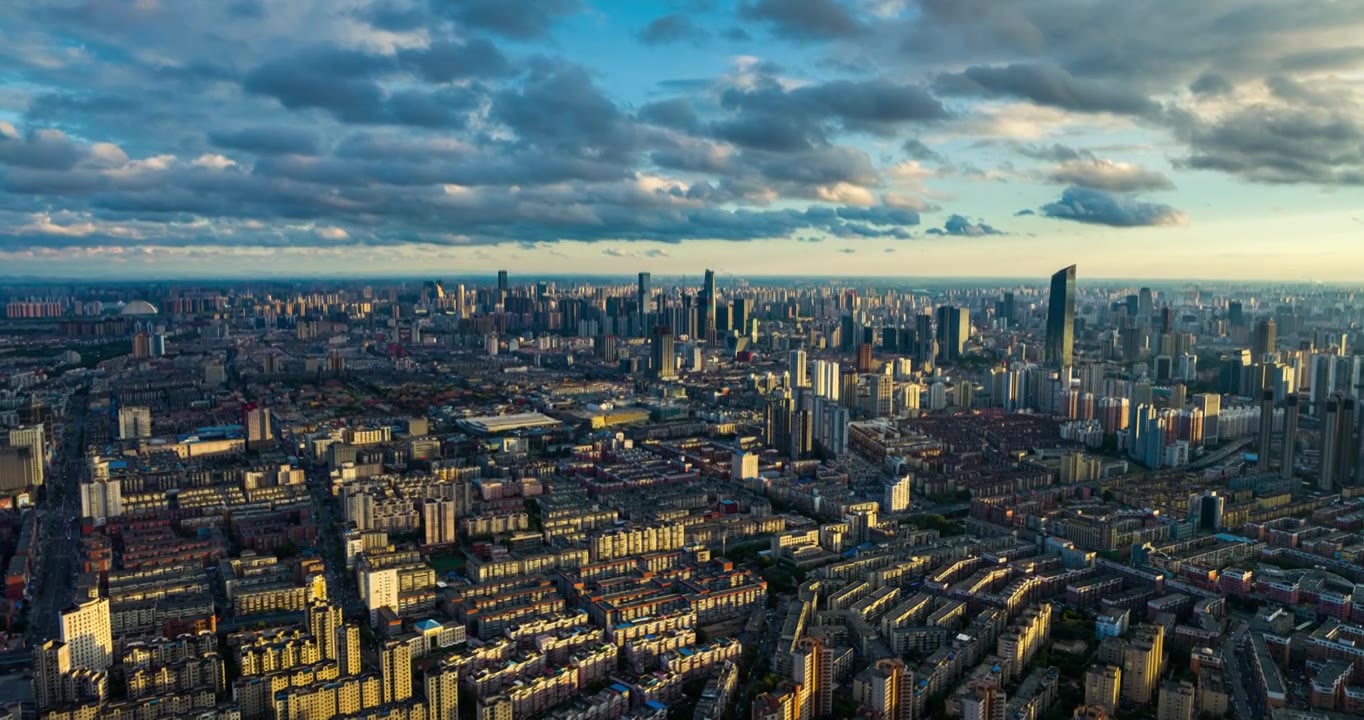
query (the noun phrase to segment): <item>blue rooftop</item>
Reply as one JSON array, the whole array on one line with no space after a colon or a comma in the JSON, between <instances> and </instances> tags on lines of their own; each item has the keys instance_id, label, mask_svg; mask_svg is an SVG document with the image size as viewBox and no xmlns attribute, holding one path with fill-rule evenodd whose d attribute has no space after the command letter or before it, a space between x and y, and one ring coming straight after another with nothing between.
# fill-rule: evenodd
<instances>
[{"instance_id":1,"label":"blue rooftop","mask_svg":"<svg viewBox=\"0 0 1364 720\"><path fill-rule=\"evenodd\" d=\"M442 624L432 619L425 619L415 623L414 626L418 631L425 632L439 630Z\"/></svg>"}]
</instances>

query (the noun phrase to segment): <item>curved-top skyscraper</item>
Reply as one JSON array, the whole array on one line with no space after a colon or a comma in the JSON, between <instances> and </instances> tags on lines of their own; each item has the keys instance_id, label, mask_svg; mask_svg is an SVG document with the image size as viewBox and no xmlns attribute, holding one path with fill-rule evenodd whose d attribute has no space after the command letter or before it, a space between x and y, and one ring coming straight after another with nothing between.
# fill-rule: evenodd
<instances>
[{"instance_id":1,"label":"curved-top skyscraper","mask_svg":"<svg viewBox=\"0 0 1364 720\"><path fill-rule=\"evenodd\" d=\"M1073 361L1076 266L1072 265L1056 272L1052 277L1049 297L1045 344L1045 360L1049 366L1060 368L1072 367Z\"/></svg>"}]
</instances>

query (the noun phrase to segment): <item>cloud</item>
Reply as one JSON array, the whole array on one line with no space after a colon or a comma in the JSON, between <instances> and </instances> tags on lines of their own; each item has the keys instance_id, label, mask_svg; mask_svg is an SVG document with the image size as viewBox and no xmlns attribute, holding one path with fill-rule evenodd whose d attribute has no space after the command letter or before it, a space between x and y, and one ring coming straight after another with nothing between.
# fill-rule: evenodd
<instances>
[{"instance_id":1,"label":"cloud","mask_svg":"<svg viewBox=\"0 0 1364 720\"><path fill-rule=\"evenodd\" d=\"M930 148L920 140L916 138L912 138L907 140L903 143L902 148L906 155L911 159L923 162L945 163L945 159L941 154Z\"/></svg>"},{"instance_id":2,"label":"cloud","mask_svg":"<svg viewBox=\"0 0 1364 720\"><path fill-rule=\"evenodd\" d=\"M634 253L620 248L616 248L607 248L602 251L603 254L608 256L621 258L634 256Z\"/></svg>"},{"instance_id":3,"label":"cloud","mask_svg":"<svg viewBox=\"0 0 1364 720\"><path fill-rule=\"evenodd\" d=\"M513 70L511 64L497 47L484 38L473 38L465 42L437 41L423 49L403 49L398 52L397 59L400 65L430 82L445 83L472 78L484 78L504 76Z\"/></svg>"},{"instance_id":4,"label":"cloud","mask_svg":"<svg viewBox=\"0 0 1364 720\"><path fill-rule=\"evenodd\" d=\"M1059 184L1077 186L1118 193L1173 189L1173 183L1162 174L1134 164L1095 159L1076 159L1063 162L1049 169L1047 173L1048 181Z\"/></svg>"},{"instance_id":5,"label":"cloud","mask_svg":"<svg viewBox=\"0 0 1364 720\"><path fill-rule=\"evenodd\" d=\"M973 222L960 214L952 214L945 222L942 228L931 228L926 231L928 234L940 236L979 237L991 235L1002 235L1007 234L983 222Z\"/></svg>"},{"instance_id":6,"label":"cloud","mask_svg":"<svg viewBox=\"0 0 1364 720\"><path fill-rule=\"evenodd\" d=\"M86 149L73 142L60 130L45 128L31 130L26 136L21 136L12 125L0 121L0 164L40 170L65 170L74 167L86 154Z\"/></svg>"},{"instance_id":7,"label":"cloud","mask_svg":"<svg viewBox=\"0 0 1364 720\"><path fill-rule=\"evenodd\" d=\"M513 3L502 0L438 0L432 4L466 26L491 32L516 40L531 40L545 36L558 18L580 11L581 5L575 0L517 0Z\"/></svg>"},{"instance_id":8,"label":"cloud","mask_svg":"<svg viewBox=\"0 0 1364 720\"><path fill-rule=\"evenodd\" d=\"M1160 112L1161 106L1145 95L1111 83L1076 77L1063 68L1047 64L1020 63L1001 66L973 66L960 73L941 74L934 86L938 92L959 95L978 95L988 97L1013 97L1027 100L1039 105L1050 106L1077 112L1153 116Z\"/></svg>"},{"instance_id":9,"label":"cloud","mask_svg":"<svg viewBox=\"0 0 1364 720\"><path fill-rule=\"evenodd\" d=\"M1064 190L1060 200L1044 205L1039 213L1050 218L1117 227L1168 226L1185 224L1189 220L1184 213L1168 205L1145 202L1089 188L1073 187Z\"/></svg>"},{"instance_id":10,"label":"cloud","mask_svg":"<svg viewBox=\"0 0 1364 720\"><path fill-rule=\"evenodd\" d=\"M840 253L847 254L855 254L858 250L851 248L838 248L836 251Z\"/></svg>"},{"instance_id":11,"label":"cloud","mask_svg":"<svg viewBox=\"0 0 1364 720\"><path fill-rule=\"evenodd\" d=\"M1030 158L1038 160L1045 160L1060 163L1085 160L1096 160L1095 154L1089 150L1079 149L1057 143L1050 145L1029 144L1025 143L1011 143L1010 147L1016 152Z\"/></svg>"},{"instance_id":12,"label":"cloud","mask_svg":"<svg viewBox=\"0 0 1364 720\"><path fill-rule=\"evenodd\" d=\"M680 13L675 13L656 18L645 26L639 33L639 39L642 44L655 46L683 42L699 43L709 39L709 32L692 21L687 15Z\"/></svg>"},{"instance_id":13,"label":"cloud","mask_svg":"<svg viewBox=\"0 0 1364 720\"><path fill-rule=\"evenodd\" d=\"M316 155L318 151L318 139L311 133L304 129L284 126L266 127L249 127L238 131L216 132L209 133L209 141L220 148L243 151L259 155Z\"/></svg>"},{"instance_id":14,"label":"cloud","mask_svg":"<svg viewBox=\"0 0 1364 720\"><path fill-rule=\"evenodd\" d=\"M1203 72L1189 86L1189 90L1196 95L1203 96L1217 96L1229 94L1233 89L1231 82L1221 75L1214 72Z\"/></svg>"},{"instance_id":15,"label":"cloud","mask_svg":"<svg viewBox=\"0 0 1364 720\"><path fill-rule=\"evenodd\" d=\"M1207 123L1196 123L1185 131L1191 154L1180 163L1189 168L1221 171L1257 182L1289 184L1354 185L1364 184L1364 121L1341 108L1304 106L1288 107L1256 105L1229 114Z\"/></svg>"},{"instance_id":16,"label":"cloud","mask_svg":"<svg viewBox=\"0 0 1364 720\"><path fill-rule=\"evenodd\" d=\"M766 22L777 35L800 41L816 41L849 38L863 33L865 28L850 9L837 0L744 0L740 5L739 13L744 19Z\"/></svg>"}]
</instances>

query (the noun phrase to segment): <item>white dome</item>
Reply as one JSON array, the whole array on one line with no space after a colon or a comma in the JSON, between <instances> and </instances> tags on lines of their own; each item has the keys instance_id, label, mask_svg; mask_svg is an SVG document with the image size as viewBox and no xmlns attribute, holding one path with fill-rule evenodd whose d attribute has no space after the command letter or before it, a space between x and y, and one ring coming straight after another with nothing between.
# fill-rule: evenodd
<instances>
[{"instance_id":1,"label":"white dome","mask_svg":"<svg viewBox=\"0 0 1364 720\"><path fill-rule=\"evenodd\" d=\"M141 300L135 300L123 306L120 312L121 315L153 315L158 314L157 308L148 302Z\"/></svg>"}]
</instances>

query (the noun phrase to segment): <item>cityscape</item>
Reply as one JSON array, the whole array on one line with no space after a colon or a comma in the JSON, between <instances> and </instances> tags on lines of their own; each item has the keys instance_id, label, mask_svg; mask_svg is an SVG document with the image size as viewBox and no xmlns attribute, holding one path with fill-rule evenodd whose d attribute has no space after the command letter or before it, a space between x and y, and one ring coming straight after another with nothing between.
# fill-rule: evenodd
<instances>
[{"instance_id":1,"label":"cityscape","mask_svg":"<svg viewBox=\"0 0 1364 720\"><path fill-rule=\"evenodd\" d=\"M514 270L456 280L417 280L9 285L0 356L0 558L5 570L0 684L9 717L255 720L351 718L803 720L807 718L1038 720L1049 718L1341 717L1364 712L1364 463L1359 396L1364 384L1359 290L1326 286L1124 285L1088 280L1074 264L1038 280L910 285L811 279L770 282L672 277L522 279Z\"/></svg>"},{"instance_id":2,"label":"cityscape","mask_svg":"<svg viewBox=\"0 0 1364 720\"><path fill-rule=\"evenodd\" d=\"M0 29L0 720L1355 720L1364 711L1364 0L2 0Z\"/></svg>"}]
</instances>

